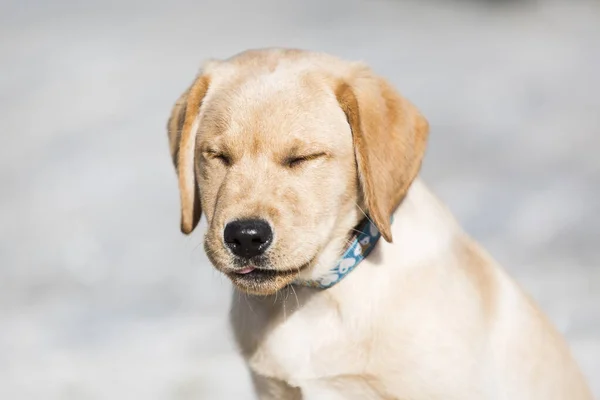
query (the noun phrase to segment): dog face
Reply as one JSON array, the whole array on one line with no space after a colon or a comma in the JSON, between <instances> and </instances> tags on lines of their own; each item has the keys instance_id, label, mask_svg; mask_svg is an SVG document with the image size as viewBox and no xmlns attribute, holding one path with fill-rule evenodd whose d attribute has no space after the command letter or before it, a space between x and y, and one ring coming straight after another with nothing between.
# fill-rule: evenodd
<instances>
[{"instance_id":1,"label":"dog face","mask_svg":"<svg viewBox=\"0 0 600 400\"><path fill-rule=\"evenodd\" d=\"M332 232L341 216L352 211L357 200L356 171L351 132L344 114L332 93L303 84L301 77L293 78L288 74L270 73L259 78L245 79L240 83L215 84L215 94L207 99L198 132L196 159L197 177L202 207L209 226L205 241L206 252L215 267L230 276L237 285L252 292L273 291L284 285L313 260ZM239 273L250 268L256 269L248 273Z\"/></svg>"},{"instance_id":2,"label":"dog face","mask_svg":"<svg viewBox=\"0 0 600 400\"><path fill-rule=\"evenodd\" d=\"M263 50L246 52L225 61L208 63L191 87L183 94L174 107L169 124L171 152L178 170L182 205L182 232L190 233L200 218L201 207L209 224L205 239L205 250L214 266L229 277L239 289L254 294L271 294L287 285L301 274L308 274L324 262L325 255L339 253L350 231L367 212L387 240L391 240L389 218L417 173L425 147L427 124L414 108L393 91L389 85L361 65L348 63L329 56L293 50Z\"/></svg>"}]
</instances>

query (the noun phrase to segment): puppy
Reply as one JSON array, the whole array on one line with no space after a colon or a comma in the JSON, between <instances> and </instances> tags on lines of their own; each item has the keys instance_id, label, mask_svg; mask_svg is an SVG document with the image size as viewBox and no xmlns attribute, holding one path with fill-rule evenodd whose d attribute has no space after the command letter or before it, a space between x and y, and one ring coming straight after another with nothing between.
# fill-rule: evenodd
<instances>
[{"instance_id":1,"label":"puppy","mask_svg":"<svg viewBox=\"0 0 600 400\"><path fill-rule=\"evenodd\" d=\"M231 317L236 339L250 369L259 399L333 399L464 400L470 399L541 400L591 400L590 392L563 339L534 304L481 247L461 230L452 215L417 177L426 146L429 124L416 108L363 64L343 61L329 55L286 49L247 51L224 61L209 61L185 93L177 100L168 124L170 149L178 174L182 208L181 230L188 235L195 228L203 211L208 224L204 247L212 264L235 284Z\"/></svg>"}]
</instances>

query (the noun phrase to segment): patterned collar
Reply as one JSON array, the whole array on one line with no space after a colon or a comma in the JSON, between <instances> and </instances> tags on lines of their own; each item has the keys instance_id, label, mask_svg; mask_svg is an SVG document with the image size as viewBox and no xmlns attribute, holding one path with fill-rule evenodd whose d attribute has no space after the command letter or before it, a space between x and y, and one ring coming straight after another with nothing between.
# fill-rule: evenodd
<instances>
[{"instance_id":1,"label":"patterned collar","mask_svg":"<svg viewBox=\"0 0 600 400\"><path fill-rule=\"evenodd\" d=\"M378 229L369 219L366 219L358 225L348 247L343 254L334 267L324 275L313 280L297 280L292 283L296 285L322 289L330 288L339 282L345 277L373 250L381 235Z\"/></svg>"}]
</instances>

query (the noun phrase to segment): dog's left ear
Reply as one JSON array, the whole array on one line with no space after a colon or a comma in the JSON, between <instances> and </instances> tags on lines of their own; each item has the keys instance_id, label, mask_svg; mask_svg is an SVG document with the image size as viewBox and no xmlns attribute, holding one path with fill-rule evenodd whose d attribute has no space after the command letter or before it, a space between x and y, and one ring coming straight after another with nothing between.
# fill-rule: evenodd
<instances>
[{"instance_id":1,"label":"dog's left ear","mask_svg":"<svg viewBox=\"0 0 600 400\"><path fill-rule=\"evenodd\" d=\"M336 97L349 122L352 132L360 186L367 212L387 242L392 242L391 223L391 215L402 200L419 171L425 151L429 128L428 122L412 104L398 94L388 82L377 76L366 67L360 67L353 76L337 84Z\"/></svg>"},{"instance_id":2,"label":"dog's left ear","mask_svg":"<svg viewBox=\"0 0 600 400\"><path fill-rule=\"evenodd\" d=\"M194 161L197 131L200 121L200 107L209 85L209 77L201 73L188 90L184 92L176 102L172 110L168 123L168 134L171 153L178 175L181 203L181 231L186 234L191 233L198 223L201 216L201 207L195 174Z\"/></svg>"}]
</instances>

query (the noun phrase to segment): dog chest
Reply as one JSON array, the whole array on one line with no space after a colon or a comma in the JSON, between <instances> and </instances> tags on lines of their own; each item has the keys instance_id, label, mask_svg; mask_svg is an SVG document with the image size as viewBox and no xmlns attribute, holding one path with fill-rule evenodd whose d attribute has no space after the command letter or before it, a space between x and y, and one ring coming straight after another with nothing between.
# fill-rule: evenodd
<instances>
[{"instance_id":1,"label":"dog chest","mask_svg":"<svg viewBox=\"0 0 600 400\"><path fill-rule=\"evenodd\" d=\"M253 333L258 338L254 347L247 357L250 367L258 374L283 380L300 387L303 381L343 375L351 375L363 373L368 363L369 345L363 332L352 319L342 317L340 310L325 299L314 299L297 310L283 310L283 305L277 313L271 314L272 319L261 326L257 324ZM260 320L260 311L253 315Z\"/></svg>"}]
</instances>

